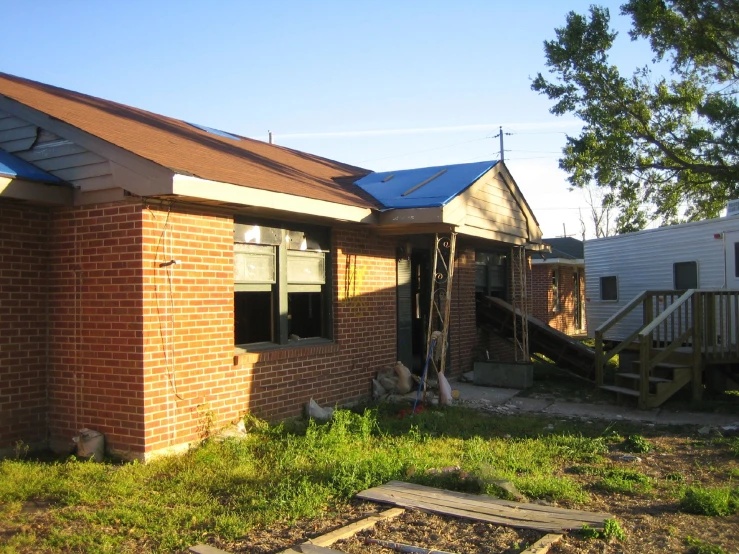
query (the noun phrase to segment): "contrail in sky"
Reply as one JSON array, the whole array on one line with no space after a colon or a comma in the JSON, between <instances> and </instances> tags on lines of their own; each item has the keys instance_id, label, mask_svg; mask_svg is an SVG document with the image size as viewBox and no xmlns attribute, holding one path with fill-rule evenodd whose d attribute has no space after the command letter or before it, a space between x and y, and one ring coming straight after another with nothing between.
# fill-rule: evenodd
<instances>
[{"instance_id":1,"label":"contrail in sky","mask_svg":"<svg viewBox=\"0 0 739 554\"><path fill-rule=\"evenodd\" d=\"M496 130L502 125L504 132L527 131L554 131L562 129L570 129L583 125L579 120L563 120L552 122L515 123L491 124L493 123L449 126L423 127L417 127L393 129L363 130L336 131L281 134L277 132L272 134L281 139L311 139L359 137L437 133L450 133L470 131L489 131Z\"/></svg>"}]
</instances>

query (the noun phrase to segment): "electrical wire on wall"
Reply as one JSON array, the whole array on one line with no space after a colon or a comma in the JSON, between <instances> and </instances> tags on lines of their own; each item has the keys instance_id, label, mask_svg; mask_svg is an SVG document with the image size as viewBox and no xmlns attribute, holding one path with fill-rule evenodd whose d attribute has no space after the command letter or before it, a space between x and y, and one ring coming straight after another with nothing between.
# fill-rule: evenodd
<instances>
[{"instance_id":1,"label":"electrical wire on wall","mask_svg":"<svg viewBox=\"0 0 739 554\"><path fill-rule=\"evenodd\" d=\"M178 262L174 258L171 215L173 205L171 201L167 206L167 214L161 226L161 230L154 255L155 267L165 272L166 285L164 291L164 302L160 301L160 281L158 275L155 280L156 288L155 295L159 332L167 375L167 389L172 392L175 398L180 401L184 400L177 388L176 364L175 331L176 326L173 275L173 268ZM171 444L175 439L175 432L174 419L168 391L167 408L167 422L169 430L169 439ZM149 212L158 226L159 222L156 214L146 203L145 207Z\"/></svg>"},{"instance_id":2,"label":"electrical wire on wall","mask_svg":"<svg viewBox=\"0 0 739 554\"><path fill-rule=\"evenodd\" d=\"M74 351L73 357L74 361L73 382L74 390L74 428L75 432L79 432L79 399L83 378L80 371L79 362L79 350L81 318L81 306L82 278L78 230L80 221L73 218L71 220L74 226L74 264L73 268L74 278Z\"/></svg>"}]
</instances>

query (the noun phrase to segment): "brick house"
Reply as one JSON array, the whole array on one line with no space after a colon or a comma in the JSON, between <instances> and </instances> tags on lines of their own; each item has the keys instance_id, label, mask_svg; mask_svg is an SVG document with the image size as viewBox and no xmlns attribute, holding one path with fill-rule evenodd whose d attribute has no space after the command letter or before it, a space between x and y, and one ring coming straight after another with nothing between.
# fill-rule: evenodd
<instances>
[{"instance_id":1,"label":"brick house","mask_svg":"<svg viewBox=\"0 0 739 554\"><path fill-rule=\"evenodd\" d=\"M572 336L584 336L586 332L585 309L585 271L583 242L572 237L560 237L556 238L544 238L542 242L550 247L551 252L534 253L531 258L531 275L532 315L543 322L560 331Z\"/></svg>"},{"instance_id":2,"label":"brick house","mask_svg":"<svg viewBox=\"0 0 739 554\"><path fill-rule=\"evenodd\" d=\"M436 234L455 234L454 285L450 314L449 371L454 374L470 368L475 342L476 274L493 275L511 248L537 249L542 239L538 223L502 161L375 174L363 169L55 87L0 73L0 268L0 451L10 449L17 439L33 446L65 450L78 429L85 427L105 432L108 449L121 456L141 459L181 448L198 438L205 425L224 425L249 412L271 420L297 415L310 397L327 406L367 396L375 371L400 359L417 367L424 354L423 323L427 313L430 265ZM503 276L484 285L497 287Z\"/></svg>"}]
</instances>

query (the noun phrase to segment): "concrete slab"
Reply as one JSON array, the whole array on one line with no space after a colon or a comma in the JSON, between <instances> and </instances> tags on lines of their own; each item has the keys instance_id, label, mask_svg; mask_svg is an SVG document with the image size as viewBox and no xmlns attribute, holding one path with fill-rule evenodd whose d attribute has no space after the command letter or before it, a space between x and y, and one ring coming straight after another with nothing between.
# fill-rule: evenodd
<instances>
[{"instance_id":1,"label":"concrete slab","mask_svg":"<svg viewBox=\"0 0 739 554\"><path fill-rule=\"evenodd\" d=\"M719 427L735 425L739 425L739 417L735 414L724 414L688 412L679 412L659 411L657 418L657 422L661 424L688 425L693 425Z\"/></svg>"},{"instance_id":2,"label":"concrete slab","mask_svg":"<svg viewBox=\"0 0 739 554\"><path fill-rule=\"evenodd\" d=\"M458 381L454 381L450 383L452 390L459 390L459 400L463 403L467 403L482 402L494 406L504 404L521 392L521 390L517 389L481 386L470 383Z\"/></svg>"},{"instance_id":3,"label":"concrete slab","mask_svg":"<svg viewBox=\"0 0 739 554\"><path fill-rule=\"evenodd\" d=\"M656 411L642 411L615 405L601 404L596 405L592 404L565 402L555 402L543 411L549 414L573 417L593 418L613 420L634 421L639 421L651 423L656 423L657 415Z\"/></svg>"},{"instance_id":4,"label":"concrete slab","mask_svg":"<svg viewBox=\"0 0 739 554\"><path fill-rule=\"evenodd\" d=\"M547 408L553 404L553 401L549 399L539 398L522 398L518 397L511 400L507 405L516 410L527 413L535 413L544 412Z\"/></svg>"}]
</instances>

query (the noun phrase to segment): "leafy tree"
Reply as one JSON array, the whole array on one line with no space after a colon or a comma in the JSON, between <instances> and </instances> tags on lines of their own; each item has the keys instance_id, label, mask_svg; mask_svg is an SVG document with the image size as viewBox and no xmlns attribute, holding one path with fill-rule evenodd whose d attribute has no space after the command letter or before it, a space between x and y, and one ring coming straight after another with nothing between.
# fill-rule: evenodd
<instances>
[{"instance_id":1,"label":"leafy tree","mask_svg":"<svg viewBox=\"0 0 739 554\"><path fill-rule=\"evenodd\" d=\"M630 76L624 76L608 57L618 33L611 29L609 9L592 5L587 16L569 12L565 26L555 30L556 39L544 43L549 76L537 75L531 87L555 102L550 111L557 115L573 113L585 123L579 137L568 137L560 163L574 187L596 184L607 189L604 202L619 209L617 224L619 233L642 229L651 218L667 223L718 216L728 200L739 196L739 0L630 0L621 7L621 13L632 18L631 39L648 39L655 57L650 61L666 68L659 75L647 65L635 69Z\"/></svg>"}]
</instances>

